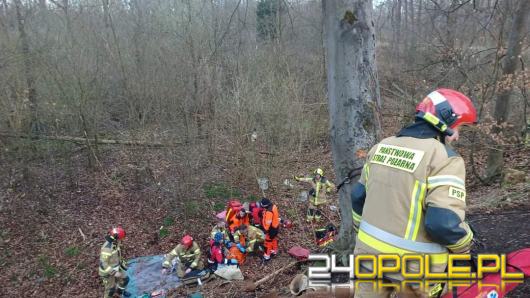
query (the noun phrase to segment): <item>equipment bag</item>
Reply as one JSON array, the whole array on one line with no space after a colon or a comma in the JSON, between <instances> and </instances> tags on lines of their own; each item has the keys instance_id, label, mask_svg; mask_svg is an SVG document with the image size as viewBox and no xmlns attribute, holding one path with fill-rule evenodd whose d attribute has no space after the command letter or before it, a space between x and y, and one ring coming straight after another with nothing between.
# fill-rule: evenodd
<instances>
[{"instance_id":1,"label":"equipment bag","mask_svg":"<svg viewBox=\"0 0 530 298\"><path fill-rule=\"evenodd\" d=\"M479 284L478 281L467 287L459 287L455 289L449 289L448 293L443 296L443 298L473 298L477 297L494 298L501 298L522 283L522 282L504 280L504 289L502 285L503 283L500 272L496 273L486 274ZM518 250L508 254L506 258L507 267L506 272L519 272L523 273L525 279L530 277L530 248L527 248Z\"/></svg>"}]
</instances>

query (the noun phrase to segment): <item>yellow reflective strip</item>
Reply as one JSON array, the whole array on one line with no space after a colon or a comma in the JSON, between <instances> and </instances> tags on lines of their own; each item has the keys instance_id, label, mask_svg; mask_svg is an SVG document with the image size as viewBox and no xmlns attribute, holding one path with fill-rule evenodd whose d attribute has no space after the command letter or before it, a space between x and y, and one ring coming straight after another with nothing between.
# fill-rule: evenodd
<instances>
[{"instance_id":1,"label":"yellow reflective strip","mask_svg":"<svg viewBox=\"0 0 530 298\"><path fill-rule=\"evenodd\" d=\"M352 216L354 221L360 222L361 220L361 216L356 213L356 212L352 210Z\"/></svg>"},{"instance_id":2,"label":"yellow reflective strip","mask_svg":"<svg viewBox=\"0 0 530 298\"><path fill-rule=\"evenodd\" d=\"M473 235L472 231L469 231L467 235L461 240L455 244L451 245L447 245L447 248L452 249L450 250L458 249L469 244L473 237Z\"/></svg>"},{"instance_id":3,"label":"yellow reflective strip","mask_svg":"<svg viewBox=\"0 0 530 298\"><path fill-rule=\"evenodd\" d=\"M365 186L366 193L368 190L368 186L369 170L369 165L367 162L364 166Z\"/></svg>"},{"instance_id":4,"label":"yellow reflective strip","mask_svg":"<svg viewBox=\"0 0 530 298\"><path fill-rule=\"evenodd\" d=\"M426 112L425 114L424 112L424 116L423 118L433 125L437 125L438 124L440 120L434 115L430 113Z\"/></svg>"},{"instance_id":5,"label":"yellow reflective strip","mask_svg":"<svg viewBox=\"0 0 530 298\"><path fill-rule=\"evenodd\" d=\"M416 199L416 195L419 190L418 191L419 185L419 181L416 180L414 186L411 198L411 202L407 226L404 238L408 240L413 226L414 210L416 203L417 205Z\"/></svg>"},{"instance_id":6,"label":"yellow reflective strip","mask_svg":"<svg viewBox=\"0 0 530 298\"><path fill-rule=\"evenodd\" d=\"M373 248L382 253L389 254L396 254L400 255L409 254L419 254L419 253L402 249L391 245L375 238L369 235L362 230L359 230L358 235L358 239L367 245ZM427 254L430 256L430 260L434 265L445 264L447 263L447 259L448 253L441 253L439 254Z\"/></svg>"},{"instance_id":7,"label":"yellow reflective strip","mask_svg":"<svg viewBox=\"0 0 530 298\"><path fill-rule=\"evenodd\" d=\"M321 183L319 182L317 182L316 185L315 193L314 204L317 205L318 205L318 200L320 192L321 187Z\"/></svg>"},{"instance_id":8,"label":"yellow reflective strip","mask_svg":"<svg viewBox=\"0 0 530 298\"><path fill-rule=\"evenodd\" d=\"M425 195L426 188L426 184L422 183L421 185L420 196L419 198L417 211L416 218L413 235L412 236L412 240L416 240L418 233L421 221L421 217L423 212L423 202Z\"/></svg>"}]
</instances>

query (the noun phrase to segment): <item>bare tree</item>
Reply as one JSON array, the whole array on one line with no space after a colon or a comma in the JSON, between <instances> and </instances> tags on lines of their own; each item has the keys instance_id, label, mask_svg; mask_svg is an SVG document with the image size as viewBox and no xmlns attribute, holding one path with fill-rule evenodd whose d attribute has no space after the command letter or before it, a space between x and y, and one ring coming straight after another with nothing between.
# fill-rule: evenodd
<instances>
[{"instance_id":1,"label":"bare tree","mask_svg":"<svg viewBox=\"0 0 530 298\"><path fill-rule=\"evenodd\" d=\"M529 10L530 10L530 1L526 0L520 0L518 6L516 15L513 21L508 43L508 47L505 59L502 67L502 71L505 84L502 84L496 100L493 113L497 126L494 130L494 133L500 133L502 129L502 125L507 122L508 118L510 100L514 83L514 75L517 69L519 62L523 41L527 27ZM487 177L492 178L500 174L503 166L503 151L501 146L489 150L487 169Z\"/></svg>"},{"instance_id":2,"label":"bare tree","mask_svg":"<svg viewBox=\"0 0 530 298\"><path fill-rule=\"evenodd\" d=\"M355 0L349 11L347 1L327 1L323 0L324 29L325 34L324 45L326 53L327 71L327 86L330 120L330 133L336 179L340 181L347 177L350 171L354 167L362 165L361 161L355 159L356 153L359 149L368 149L377 141L380 128L380 123L378 115L379 99L379 88L375 62L375 44L374 25L372 21L372 1ZM350 194L352 187L349 183L340 189L339 202L341 214L341 227L338 248L346 251L353 248L354 238Z\"/></svg>"},{"instance_id":3,"label":"bare tree","mask_svg":"<svg viewBox=\"0 0 530 298\"><path fill-rule=\"evenodd\" d=\"M38 122L37 109L37 95L35 85L35 80L32 57L30 50L30 44L28 35L26 31L25 21L25 17L23 13L24 8L20 0L16 0L14 1L16 12L16 16L19 34L21 42L21 52L23 59L26 84L25 96L29 100L30 114L30 127L31 133L38 133L40 130L40 126Z\"/></svg>"}]
</instances>

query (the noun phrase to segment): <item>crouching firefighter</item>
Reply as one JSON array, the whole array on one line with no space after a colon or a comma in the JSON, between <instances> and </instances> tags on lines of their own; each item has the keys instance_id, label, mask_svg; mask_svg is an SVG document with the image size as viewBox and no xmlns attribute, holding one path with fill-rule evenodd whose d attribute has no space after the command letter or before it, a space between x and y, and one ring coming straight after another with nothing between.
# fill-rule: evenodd
<instances>
[{"instance_id":1,"label":"crouching firefighter","mask_svg":"<svg viewBox=\"0 0 530 298\"><path fill-rule=\"evenodd\" d=\"M321 168L317 168L314 172L314 177L299 177L295 176L294 179L297 181L310 183L312 187L309 193L309 206L307 212L306 219L308 222L315 221L320 221L321 217L321 207L328 203L327 197L327 193L331 192L335 189L335 185L324 176L324 172Z\"/></svg>"},{"instance_id":2,"label":"crouching firefighter","mask_svg":"<svg viewBox=\"0 0 530 298\"><path fill-rule=\"evenodd\" d=\"M245 236L247 252L250 253L260 250L262 252L265 240L265 233L260 229L254 226L250 225L243 225L239 228L239 232Z\"/></svg>"},{"instance_id":3,"label":"crouching firefighter","mask_svg":"<svg viewBox=\"0 0 530 298\"><path fill-rule=\"evenodd\" d=\"M99 275L102 279L104 286L104 298L113 297L116 292L123 297L128 297L131 295L125 289L129 281L129 278L126 273L127 267L126 262L122 257L120 247L121 242L125 237L125 233L124 229L120 227L116 227L111 229L105 237L105 242L101 248L100 255Z\"/></svg>"},{"instance_id":4,"label":"crouching firefighter","mask_svg":"<svg viewBox=\"0 0 530 298\"><path fill-rule=\"evenodd\" d=\"M405 127L396 135L383 140L369 151L359 182L354 185L351 195L354 226L358 232L354 254L417 254L430 255L430 272L445 272L447 264L447 253L468 253L473 239L473 234L465 219L466 196L464 160L450 148L448 144L459 139L459 128L463 125L476 123L477 118L475 109L470 99L461 93L450 89L438 89L427 96L416 108L415 122ZM443 291L440 283L422 290L419 286L411 285L401 289L400 297L437 297ZM374 294L370 285L361 285L355 293L355 297L391 297L391 287ZM404 280L400 273L386 275L387 280L397 282ZM418 264L409 262L409 272L418 272ZM361 267L371 271L370 264L361 264Z\"/></svg>"},{"instance_id":5,"label":"crouching firefighter","mask_svg":"<svg viewBox=\"0 0 530 298\"><path fill-rule=\"evenodd\" d=\"M201 255L201 251L199 246L190 235L185 235L182 239L180 244L179 244L170 252L166 256L164 261L162 265L165 270L172 268L172 262L176 257L178 261L177 271L177 275L179 278L183 278L193 270L202 270L204 266Z\"/></svg>"}]
</instances>

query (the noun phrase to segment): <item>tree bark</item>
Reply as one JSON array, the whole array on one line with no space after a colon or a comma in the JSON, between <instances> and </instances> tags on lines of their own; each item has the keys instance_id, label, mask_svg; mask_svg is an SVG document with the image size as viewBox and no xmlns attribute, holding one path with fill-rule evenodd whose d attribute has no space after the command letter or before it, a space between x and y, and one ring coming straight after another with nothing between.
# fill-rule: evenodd
<instances>
[{"instance_id":1,"label":"tree bark","mask_svg":"<svg viewBox=\"0 0 530 298\"><path fill-rule=\"evenodd\" d=\"M501 133L501 125L507 122L509 113L509 105L514 82L515 84L514 75L518 65L526 29L528 22L528 16L530 8L530 1L526 0L520 0L518 6L517 12L513 21L508 43L507 53L502 67L504 83L496 99L493 113L496 126L493 131L496 134ZM488 179L492 179L501 173L503 165L503 149L499 145L489 151L486 174Z\"/></svg>"},{"instance_id":2,"label":"tree bark","mask_svg":"<svg viewBox=\"0 0 530 298\"><path fill-rule=\"evenodd\" d=\"M395 49L394 54L395 54L395 58L399 58L399 57L401 53L400 46L402 42L401 37L401 16L402 4L402 0L396 0L396 4L394 6L394 14L395 22L393 26L394 28L394 45Z\"/></svg>"},{"instance_id":3,"label":"tree bark","mask_svg":"<svg viewBox=\"0 0 530 298\"><path fill-rule=\"evenodd\" d=\"M347 177L349 171L353 168L362 165L361 161L355 159L356 153L360 148L366 150L376 143L381 126L378 113L379 107L379 88L375 60L375 44L374 25L372 19L372 1L353 0L353 10L346 10L346 0L329 1L322 0L325 38L324 47L326 52L327 72L327 89L329 105L330 123L330 134L336 179L338 183ZM350 196L352 184L347 184L339 191L339 201L341 217L341 226L337 248L343 251L349 251L353 250L355 240L353 228L352 215Z\"/></svg>"},{"instance_id":4,"label":"tree bark","mask_svg":"<svg viewBox=\"0 0 530 298\"><path fill-rule=\"evenodd\" d=\"M20 0L14 0L18 28L21 44L21 53L23 58L25 81L26 79L26 90L25 94L29 102L30 116L30 132L34 134L38 134L40 130L40 126L38 122L37 109L37 97L35 85L35 80L29 43L29 38L25 29L25 20L22 14L23 7Z\"/></svg>"}]
</instances>

